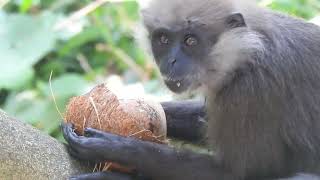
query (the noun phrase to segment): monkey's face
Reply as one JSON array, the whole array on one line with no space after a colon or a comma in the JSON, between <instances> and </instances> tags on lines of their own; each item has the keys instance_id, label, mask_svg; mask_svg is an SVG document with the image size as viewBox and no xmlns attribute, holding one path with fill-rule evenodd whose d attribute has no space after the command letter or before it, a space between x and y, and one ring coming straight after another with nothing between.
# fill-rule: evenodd
<instances>
[{"instance_id":1,"label":"monkey's face","mask_svg":"<svg viewBox=\"0 0 320 180\"><path fill-rule=\"evenodd\" d=\"M203 70L206 69L202 67L202 63L209 53L214 42L212 34L203 33L207 31L202 31L200 27L196 28L187 27L189 28L186 28L171 30L163 28L159 28L152 32L151 37L152 50L157 64L163 77L164 81L168 88L174 92L179 93L187 90L191 90L195 89L201 85L200 77L202 76Z\"/></svg>"},{"instance_id":2,"label":"monkey's face","mask_svg":"<svg viewBox=\"0 0 320 180\"><path fill-rule=\"evenodd\" d=\"M233 67L235 63L229 58L224 58L224 53L231 54L232 57L236 57L233 47L229 46L234 42L233 37L238 37L237 32L230 38L224 38L232 43L228 43L220 37L227 32L239 27L245 27L246 25L242 14L238 13L233 13L233 8L227 8L229 4L228 1L213 1L209 0L204 1L194 0L153 0L149 7L142 11L143 19L146 28L150 37L152 50L154 57L162 75L166 85L174 92L179 93L189 90L193 90L202 85L206 86L218 84L223 80L222 76ZM228 51L224 50L225 46Z\"/></svg>"}]
</instances>

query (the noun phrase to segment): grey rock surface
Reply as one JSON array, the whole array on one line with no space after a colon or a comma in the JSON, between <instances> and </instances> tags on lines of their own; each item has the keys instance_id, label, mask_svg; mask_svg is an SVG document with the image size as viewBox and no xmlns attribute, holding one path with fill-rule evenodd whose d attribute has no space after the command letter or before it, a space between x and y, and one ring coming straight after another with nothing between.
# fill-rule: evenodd
<instances>
[{"instance_id":1,"label":"grey rock surface","mask_svg":"<svg viewBox=\"0 0 320 180\"><path fill-rule=\"evenodd\" d=\"M40 132L29 125L24 124L20 121L10 117L0 109L0 180L43 180L47 179L54 180L59 180L66 179L72 175L79 174L86 172L90 172L90 168L86 165L80 163L69 156L65 146L53 138Z\"/></svg>"}]
</instances>

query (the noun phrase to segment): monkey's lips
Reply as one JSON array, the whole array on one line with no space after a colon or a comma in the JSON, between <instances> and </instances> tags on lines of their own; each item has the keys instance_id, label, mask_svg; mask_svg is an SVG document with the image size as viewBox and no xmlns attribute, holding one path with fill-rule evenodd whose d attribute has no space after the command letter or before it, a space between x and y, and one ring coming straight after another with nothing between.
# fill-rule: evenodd
<instances>
[{"instance_id":1,"label":"monkey's lips","mask_svg":"<svg viewBox=\"0 0 320 180\"><path fill-rule=\"evenodd\" d=\"M188 90L190 83L186 80L182 80L184 79L180 80L166 79L164 81L167 87L172 91L176 93L181 93Z\"/></svg>"}]
</instances>

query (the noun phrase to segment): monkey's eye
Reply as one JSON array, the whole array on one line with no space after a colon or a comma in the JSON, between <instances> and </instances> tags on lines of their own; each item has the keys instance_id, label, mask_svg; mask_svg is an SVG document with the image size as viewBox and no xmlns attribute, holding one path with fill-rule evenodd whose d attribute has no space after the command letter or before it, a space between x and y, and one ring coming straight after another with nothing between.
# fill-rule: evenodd
<instances>
[{"instance_id":1,"label":"monkey's eye","mask_svg":"<svg viewBox=\"0 0 320 180\"><path fill-rule=\"evenodd\" d=\"M161 34L159 37L159 43L165 45L165 44L169 44L169 40L168 36L164 35L166 34Z\"/></svg>"},{"instance_id":2,"label":"monkey's eye","mask_svg":"<svg viewBox=\"0 0 320 180\"><path fill-rule=\"evenodd\" d=\"M189 36L186 36L184 43L188 46L196 46L198 43L198 39L195 37L191 35L187 35Z\"/></svg>"}]
</instances>

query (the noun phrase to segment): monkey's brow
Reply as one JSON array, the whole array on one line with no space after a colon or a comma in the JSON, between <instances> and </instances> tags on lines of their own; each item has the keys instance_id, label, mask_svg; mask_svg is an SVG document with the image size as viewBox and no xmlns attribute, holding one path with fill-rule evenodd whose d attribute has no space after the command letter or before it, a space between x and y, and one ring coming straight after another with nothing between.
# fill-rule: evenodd
<instances>
[{"instance_id":1,"label":"monkey's brow","mask_svg":"<svg viewBox=\"0 0 320 180\"><path fill-rule=\"evenodd\" d=\"M186 27L193 28L206 26L207 24L203 22L196 18L189 17L188 16L185 20L184 26Z\"/></svg>"},{"instance_id":2,"label":"monkey's brow","mask_svg":"<svg viewBox=\"0 0 320 180\"><path fill-rule=\"evenodd\" d=\"M164 23L160 21L157 23L156 23L154 27L151 31L152 33L160 29L165 29L171 32L181 32L179 31L194 29L199 28L203 28L208 25L207 24L197 19L193 18L187 18L181 21L178 20L174 22L168 23Z\"/></svg>"}]
</instances>

